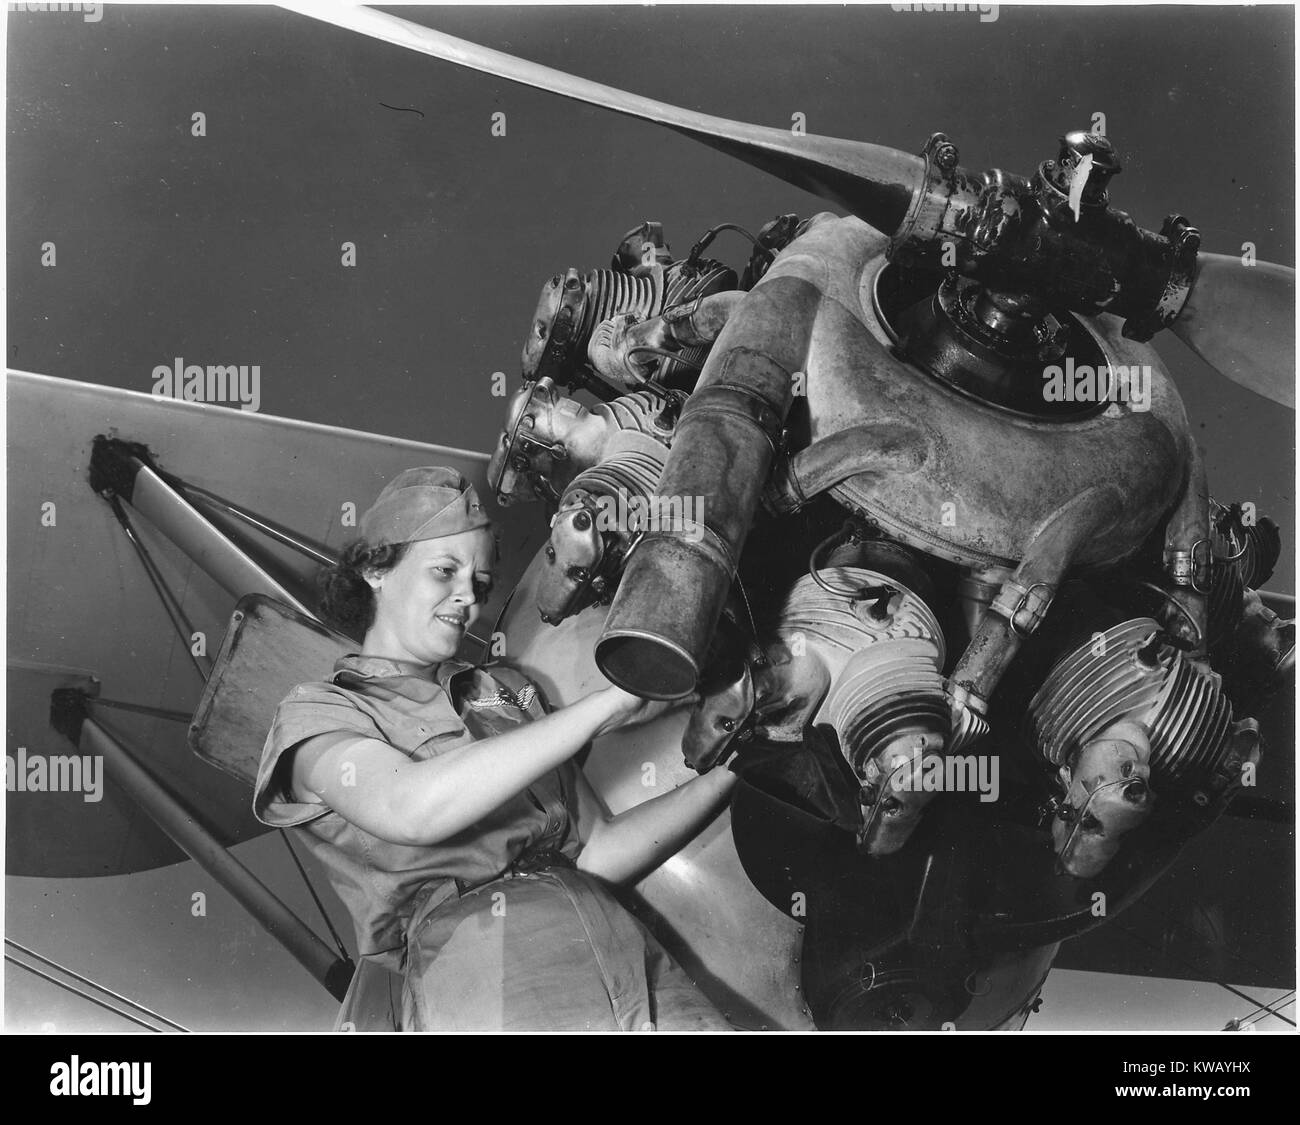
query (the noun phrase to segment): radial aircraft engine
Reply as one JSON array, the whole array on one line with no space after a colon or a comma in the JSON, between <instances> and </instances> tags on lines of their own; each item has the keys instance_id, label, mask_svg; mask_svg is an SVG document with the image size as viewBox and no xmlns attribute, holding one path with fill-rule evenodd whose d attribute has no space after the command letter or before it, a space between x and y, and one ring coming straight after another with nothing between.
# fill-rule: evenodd
<instances>
[{"instance_id":1,"label":"radial aircraft engine","mask_svg":"<svg viewBox=\"0 0 1300 1125\"><path fill-rule=\"evenodd\" d=\"M737 667L725 635L740 630L743 661L790 646L781 615L810 605L799 571L861 615L860 645L915 644L889 618L900 611L925 624L924 688L861 671L891 666L885 657L821 657L801 684L825 672L826 699L793 709L812 720L790 741L727 715L748 765L731 812L736 849L749 879L775 905L814 901L803 942L803 993L820 1027L935 1027L969 1017L984 1027L1023 1023L1058 942L1112 917L1165 870L1189 838L1216 817L1259 762L1258 734L1223 686L1241 671L1212 666L1208 612L1216 574L1228 576L1237 621L1222 623L1263 691L1294 662L1290 626L1235 595L1246 571L1214 550L1209 489L1176 383L1149 341L1169 329L1228 379L1293 407L1293 270L1201 252L1196 228L1173 213L1153 232L1111 205L1110 186L1122 163L1110 138L1069 131L1031 174L965 168L953 140L935 132L916 155L868 143L797 135L686 111L494 52L373 10L322 17L413 50L666 126L815 194L848 214L822 213L799 225L748 290L697 295L688 317L716 332L678 338L708 354L679 411L657 491L685 515L647 529L628 556L608 614L591 606L555 627L538 624L535 605L514 605L503 622L515 655L563 676L588 655L606 678L647 699L682 700L711 691L717 666ZM1000 802L899 802L905 820L891 829L883 797L915 765L891 758L921 726L927 760L980 750L1008 765ZM645 305L587 327L603 347L601 363L549 364L544 375L558 386L591 386L592 368L626 389L646 385L643 362L617 377L616 358L672 345L682 311ZM577 324L557 293L524 355L561 356ZM820 544L831 539L871 556L821 575ZM763 570L772 585L768 611L747 612ZM711 747L696 762L724 761Z\"/></svg>"},{"instance_id":2,"label":"radial aircraft engine","mask_svg":"<svg viewBox=\"0 0 1300 1125\"><path fill-rule=\"evenodd\" d=\"M931 688L902 676L862 714L820 697L840 714L838 741L862 788L859 842L872 855L899 848L911 830L877 831L893 814L914 824L914 810L889 793L917 774L919 750L956 752L985 730L1001 679L1071 573L1110 574L1110 583L1156 591L1159 632L1206 698L1196 706L1223 719L1163 752L1214 763L1195 792L1220 804L1260 756L1254 732L1234 717L1207 660L1213 576L1226 574L1211 538L1212 500L1178 392L1147 340L1185 315L1196 283L1228 290L1244 267L1211 257L1198 265L1199 234L1175 214L1154 234L1109 205L1109 183L1122 168L1107 137L1075 131L1031 177L962 171L952 142L936 133L922 154L923 174L909 196L889 165L856 198L878 225L824 213L798 225L751 288L695 296L652 315L611 306L609 318L568 316L548 283L523 355L527 375L540 353L573 357L548 369L549 377L592 386L595 373L618 376L608 357L656 344L707 349L705 364L677 418L656 493L703 517L662 521L638 537L594 653L606 677L647 698L679 699L699 690L709 659L718 660L718 627L756 516L770 525L828 494L864 532L956 569L965 643L946 677L947 715L935 720ZM1074 828L1058 835L1058 853L1072 874L1097 874L1150 809L1148 745L1109 739L1095 724L1047 757L1065 794L1057 810ZM1266 266L1272 314L1286 302L1288 271ZM879 574L841 600L911 591L881 584ZM1104 847L1081 850L1080 823L1107 839ZM1259 381L1261 368L1227 357L1235 375ZM1211 356L1224 345L1191 332L1187 338ZM627 361L620 383L635 386L645 370ZM889 189L904 212L887 224ZM1106 718L1112 724L1135 718L1132 705ZM1091 785L1074 776L1080 761L1091 764ZM878 650L864 667L893 667ZM727 729L743 727L747 715L734 714Z\"/></svg>"}]
</instances>

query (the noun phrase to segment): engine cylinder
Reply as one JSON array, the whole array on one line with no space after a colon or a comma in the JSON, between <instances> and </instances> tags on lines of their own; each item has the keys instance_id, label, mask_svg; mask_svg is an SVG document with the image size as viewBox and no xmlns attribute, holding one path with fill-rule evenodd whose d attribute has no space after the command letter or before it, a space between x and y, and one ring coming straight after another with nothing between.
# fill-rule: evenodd
<instances>
[{"instance_id":1,"label":"engine cylinder","mask_svg":"<svg viewBox=\"0 0 1300 1125\"><path fill-rule=\"evenodd\" d=\"M660 502L654 495L664 464L664 449L650 441L637 448L626 448L577 475L561 499L549 540L548 564L538 584L537 604L543 620L554 625L605 597L618 580L629 545L641 531L658 523Z\"/></svg>"},{"instance_id":2,"label":"engine cylinder","mask_svg":"<svg viewBox=\"0 0 1300 1125\"><path fill-rule=\"evenodd\" d=\"M907 841L934 793L919 783L927 761L942 755L950 733L950 706L941 672L945 657L944 635L927 602L896 579L875 571L848 566L824 568L818 572L830 591L808 575L798 581L787 598L778 631L788 647L801 641L822 653L831 675L831 687L814 720L829 723L837 734L840 750L859 782L862 825L857 836L860 849L871 855L893 854ZM859 590L865 587L892 587L895 594L863 600L835 592Z\"/></svg>"},{"instance_id":3,"label":"engine cylinder","mask_svg":"<svg viewBox=\"0 0 1300 1125\"><path fill-rule=\"evenodd\" d=\"M1235 722L1218 674L1207 672L1166 641L1158 623L1148 617L1124 621L1098 635L1058 661L1030 703L1026 721L1027 732L1045 761L1054 767L1070 764L1080 748L1098 733L1120 722L1135 722L1149 737L1152 789L1205 805L1238 782L1243 763L1258 757L1257 727L1252 719Z\"/></svg>"}]
</instances>

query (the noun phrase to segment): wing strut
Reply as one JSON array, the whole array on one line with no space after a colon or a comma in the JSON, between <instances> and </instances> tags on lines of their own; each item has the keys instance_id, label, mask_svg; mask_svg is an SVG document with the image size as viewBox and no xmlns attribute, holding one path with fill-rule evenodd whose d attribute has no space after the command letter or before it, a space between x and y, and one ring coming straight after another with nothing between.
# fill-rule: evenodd
<instances>
[{"instance_id":1,"label":"wing strut","mask_svg":"<svg viewBox=\"0 0 1300 1125\"><path fill-rule=\"evenodd\" d=\"M114 501L124 501L154 525L236 599L253 592L265 593L314 618L315 614L200 512L153 464L144 446L102 436L95 437L90 464L90 486L97 494Z\"/></svg>"},{"instance_id":2,"label":"wing strut","mask_svg":"<svg viewBox=\"0 0 1300 1125\"><path fill-rule=\"evenodd\" d=\"M238 901L268 933L289 951L336 999L343 1001L355 967L349 958L338 956L246 867L233 857L165 787L147 769L141 756L114 737L88 713L88 697L77 689L63 689L53 692L50 724L77 746L102 757L107 771L144 812L187 854Z\"/></svg>"}]
</instances>

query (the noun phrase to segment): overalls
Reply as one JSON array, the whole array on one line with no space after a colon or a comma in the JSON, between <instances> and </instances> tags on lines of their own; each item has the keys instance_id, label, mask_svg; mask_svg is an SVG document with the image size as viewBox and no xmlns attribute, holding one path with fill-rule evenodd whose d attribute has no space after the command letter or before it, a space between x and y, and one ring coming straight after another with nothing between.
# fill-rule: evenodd
<instances>
[{"instance_id":1,"label":"overalls","mask_svg":"<svg viewBox=\"0 0 1300 1125\"><path fill-rule=\"evenodd\" d=\"M265 824L299 827L353 917L361 961L353 992L375 982L379 968L402 974L401 998L393 997L391 1025L407 1030L729 1030L729 1025L651 935L623 908L600 880L575 868L582 846L569 812L577 807L575 762L565 761L471 827L433 846L396 845L365 832L325 806L291 800L285 753L316 735L381 739L418 761L542 717L546 710L533 685L515 669L498 664L490 670L455 661L429 666L351 654L338 660L331 681L301 685L281 702L265 744L255 789L254 812Z\"/></svg>"}]
</instances>

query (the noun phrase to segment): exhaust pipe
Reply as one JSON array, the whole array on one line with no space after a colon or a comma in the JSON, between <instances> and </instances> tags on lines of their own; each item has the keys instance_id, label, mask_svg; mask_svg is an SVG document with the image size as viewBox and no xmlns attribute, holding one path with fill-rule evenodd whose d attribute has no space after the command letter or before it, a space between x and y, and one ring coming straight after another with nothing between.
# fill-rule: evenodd
<instances>
[{"instance_id":1,"label":"exhaust pipe","mask_svg":"<svg viewBox=\"0 0 1300 1125\"><path fill-rule=\"evenodd\" d=\"M687 696L695 689L712 634L726 601L754 514L780 444L782 429L793 399L793 378L805 365L814 313L823 296L813 284L793 274L782 274L779 262L728 320L694 391L682 410L657 494L658 516L629 555L623 579L595 650L595 662L606 677L618 686L648 699L669 700Z\"/></svg>"}]
</instances>

